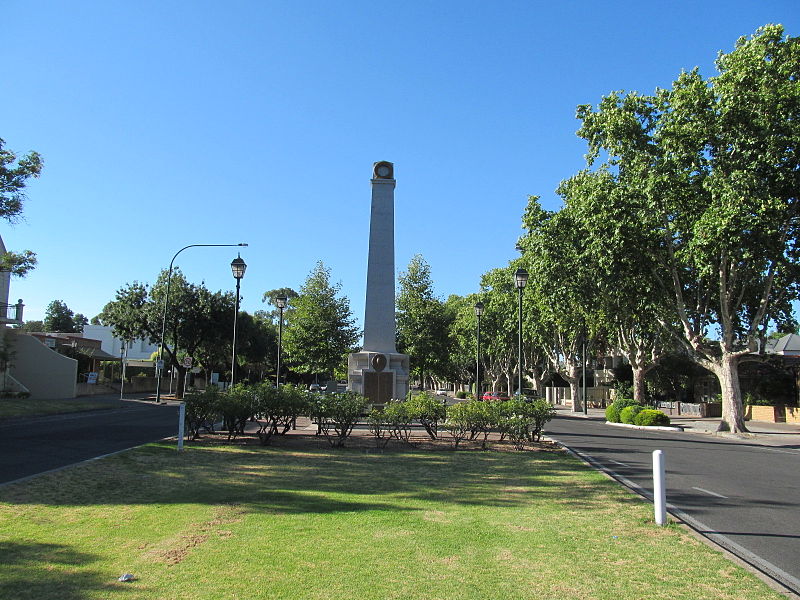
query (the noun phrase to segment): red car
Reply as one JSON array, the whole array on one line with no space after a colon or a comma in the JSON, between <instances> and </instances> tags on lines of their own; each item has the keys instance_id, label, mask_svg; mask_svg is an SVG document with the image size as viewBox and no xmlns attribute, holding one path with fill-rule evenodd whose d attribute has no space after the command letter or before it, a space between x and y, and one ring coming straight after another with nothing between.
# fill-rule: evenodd
<instances>
[{"instance_id":1,"label":"red car","mask_svg":"<svg viewBox=\"0 0 800 600\"><path fill-rule=\"evenodd\" d=\"M509 396L507 394L500 392L486 392L481 396L481 400L486 401L504 401L509 399Z\"/></svg>"}]
</instances>

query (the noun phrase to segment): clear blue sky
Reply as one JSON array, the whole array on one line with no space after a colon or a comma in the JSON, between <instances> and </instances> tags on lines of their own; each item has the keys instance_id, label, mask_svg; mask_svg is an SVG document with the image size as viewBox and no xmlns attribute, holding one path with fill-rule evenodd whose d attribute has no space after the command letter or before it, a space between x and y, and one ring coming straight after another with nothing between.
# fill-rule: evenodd
<instances>
[{"instance_id":1,"label":"clear blue sky","mask_svg":"<svg viewBox=\"0 0 800 600\"><path fill-rule=\"evenodd\" d=\"M669 85L681 70L696 67L710 76L718 50L732 50L735 40L766 23L783 23L789 35L800 35L800 6L796 0L725 0L654 2L519 2L212 1L5 0L0 9L4 74L0 106L0 135L15 152L39 151L46 162L42 177L29 185L24 223L0 228L8 249L37 251L40 265L26 279L12 281L11 300L24 299L27 319L42 319L48 302L59 298L91 319L126 281L152 282L177 249L192 243L250 243L241 253L249 267L242 284L244 310L259 310L263 291L284 286L299 288L317 260L323 260L342 287L360 324L363 318L372 163L381 159L396 163L396 265L400 272L417 252L430 263L439 296L476 292L480 275L511 260L528 194L541 195L547 208L559 207L556 186L583 166L584 143L576 137L575 107L618 89L646 92ZM198 248L185 251L176 262L193 282L203 281L213 291L235 287L229 266L237 251L231 248Z\"/></svg>"}]
</instances>

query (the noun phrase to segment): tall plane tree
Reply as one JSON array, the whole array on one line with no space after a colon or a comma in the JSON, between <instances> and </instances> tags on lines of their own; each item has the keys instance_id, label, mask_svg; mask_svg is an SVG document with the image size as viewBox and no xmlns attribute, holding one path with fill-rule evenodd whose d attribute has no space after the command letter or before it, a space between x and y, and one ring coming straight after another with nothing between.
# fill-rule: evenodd
<instances>
[{"instance_id":1,"label":"tall plane tree","mask_svg":"<svg viewBox=\"0 0 800 600\"><path fill-rule=\"evenodd\" d=\"M649 257L653 279L669 300L671 317L663 323L693 360L715 374L722 390L723 412L720 430L745 431L738 371L741 358L758 349L770 323L780 325L791 319L791 301L798 298L800 250L798 246L800 170L800 85L800 39L785 37L781 25L768 25L749 38L741 38L732 52L718 56L719 75L705 81L696 70L681 74L669 90L659 90L652 96L611 94L597 108L579 107L578 116L584 122L578 134L588 140L590 166L603 154L603 166L638 193L618 196L620 218L635 231L628 250Z\"/></svg>"}]
</instances>

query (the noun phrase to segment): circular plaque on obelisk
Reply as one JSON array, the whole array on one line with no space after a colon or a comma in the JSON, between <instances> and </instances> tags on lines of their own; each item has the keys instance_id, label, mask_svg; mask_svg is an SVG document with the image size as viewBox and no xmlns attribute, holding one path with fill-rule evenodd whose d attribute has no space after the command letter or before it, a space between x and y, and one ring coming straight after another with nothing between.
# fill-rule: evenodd
<instances>
[{"instance_id":1,"label":"circular plaque on obelisk","mask_svg":"<svg viewBox=\"0 0 800 600\"><path fill-rule=\"evenodd\" d=\"M386 367L387 361L386 356L382 354L376 354L372 359L371 363L373 368L376 372L380 372Z\"/></svg>"}]
</instances>

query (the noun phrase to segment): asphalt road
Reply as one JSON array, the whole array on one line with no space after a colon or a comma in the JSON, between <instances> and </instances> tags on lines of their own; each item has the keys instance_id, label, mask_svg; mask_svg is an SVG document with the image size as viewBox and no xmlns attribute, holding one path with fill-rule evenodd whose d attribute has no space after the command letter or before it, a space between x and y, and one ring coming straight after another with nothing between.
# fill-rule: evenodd
<instances>
[{"instance_id":1,"label":"asphalt road","mask_svg":"<svg viewBox=\"0 0 800 600\"><path fill-rule=\"evenodd\" d=\"M578 417L558 416L547 425L545 434L586 457L618 478L639 488L652 499L652 451L659 449L665 454L667 502L671 512L691 525L697 530L796 593L800 595L800 512L797 508L800 497L800 447L796 444L781 447L765 446L707 435L628 429L607 425L602 421Z\"/></svg>"},{"instance_id":2,"label":"asphalt road","mask_svg":"<svg viewBox=\"0 0 800 600\"><path fill-rule=\"evenodd\" d=\"M177 434L178 421L177 406L158 405L139 402L125 401L122 408L16 420L0 423L0 484L47 471Z\"/></svg>"}]
</instances>

